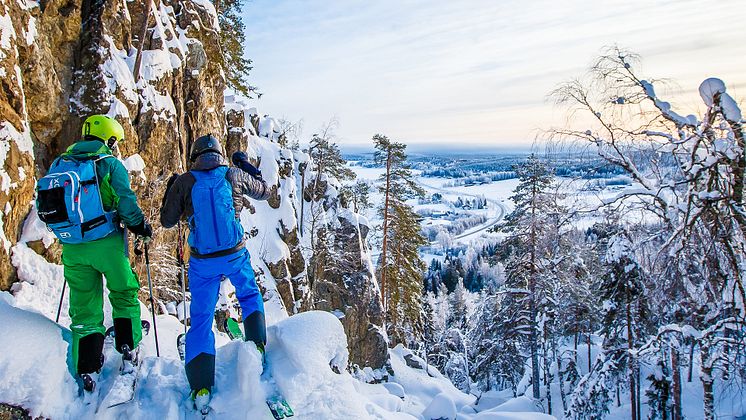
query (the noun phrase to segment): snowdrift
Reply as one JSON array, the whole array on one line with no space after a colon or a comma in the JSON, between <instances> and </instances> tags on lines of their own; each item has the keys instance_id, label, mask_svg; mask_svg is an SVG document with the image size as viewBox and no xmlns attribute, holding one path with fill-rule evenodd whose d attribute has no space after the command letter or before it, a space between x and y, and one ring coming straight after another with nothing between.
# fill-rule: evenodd
<instances>
[{"instance_id":1,"label":"snowdrift","mask_svg":"<svg viewBox=\"0 0 746 420\"><path fill-rule=\"evenodd\" d=\"M369 384L356 379L345 370L348 358L347 341L342 325L335 315L327 312L311 311L294 315L268 327L267 366L278 386L295 410L297 419L456 419L508 419L549 417L531 413L517 413L515 404L503 411L482 407L479 415L474 407L475 397L461 393L434 368L420 369L407 366L404 357L425 364L402 346L391 351L393 374L388 383ZM0 378L0 401L25 408L33 416L42 416L54 419L137 418L182 419L193 415L188 403L188 384L175 348L175 339L184 327L174 316L164 315L157 318L161 358L156 358L153 334L142 342L144 358L135 401L127 405L112 408L100 407L97 414L93 405L83 405L76 383L68 369L70 331L38 312L17 307L19 302L9 293L0 293ZM218 331L215 394L211 405L220 419L251 419L272 418L263 400L270 388L259 379L262 369L260 355L252 343L230 341ZM106 361L99 380L99 389L104 394L119 370L120 357L109 345L105 350ZM530 401L518 406L533 411ZM149 314L145 309L142 317L147 318Z\"/></svg>"}]
</instances>

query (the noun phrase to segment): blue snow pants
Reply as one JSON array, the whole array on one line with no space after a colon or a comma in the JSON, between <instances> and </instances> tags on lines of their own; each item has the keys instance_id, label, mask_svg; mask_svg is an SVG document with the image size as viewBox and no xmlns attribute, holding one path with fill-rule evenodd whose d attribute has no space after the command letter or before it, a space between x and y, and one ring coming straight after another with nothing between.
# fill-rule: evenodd
<instances>
[{"instance_id":1,"label":"blue snow pants","mask_svg":"<svg viewBox=\"0 0 746 420\"><path fill-rule=\"evenodd\" d=\"M204 259L191 257L188 270L190 290L192 298L190 310L191 318L191 326L186 335L186 354L185 361L188 365L193 359L203 353L210 356L214 359L215 351L215 337L212 330L215 308L219 295L220 284L223 277L227 277L236 289L236 295L240 305L244 320L259 311L263 324L264 314L263 299L256 283L253 269L251 265L249 251L245 249L225 256Z\"/></svg>"}]
</instances>

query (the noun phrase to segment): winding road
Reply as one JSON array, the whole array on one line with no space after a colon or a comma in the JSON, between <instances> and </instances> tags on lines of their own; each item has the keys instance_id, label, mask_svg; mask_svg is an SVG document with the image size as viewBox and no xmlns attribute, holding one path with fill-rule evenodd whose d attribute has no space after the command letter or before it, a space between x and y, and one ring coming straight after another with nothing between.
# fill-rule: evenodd
<instances>
[{"instance_id":1,"label":"winding road","mask_svg":"<svg viewBox=\"0 0 746 420\"><path fill-rule=\"evenodd\" d=\"M495 200L485 197L487 202L495 206L500 212L494 217L489 219L483 224L469 229L453 238L455 240L462 240L480 234L480 233L489 229L497 224L505 217L506 209L504 205ZM417 182L419 186L429 191L435 191L451 195L455 194L475 198L482 198L478 195L461 191L451 190L439 187L432 186L421 182ZM431 241L429 245L438 245L437 241Z\"/></svg>"}]
</instances>

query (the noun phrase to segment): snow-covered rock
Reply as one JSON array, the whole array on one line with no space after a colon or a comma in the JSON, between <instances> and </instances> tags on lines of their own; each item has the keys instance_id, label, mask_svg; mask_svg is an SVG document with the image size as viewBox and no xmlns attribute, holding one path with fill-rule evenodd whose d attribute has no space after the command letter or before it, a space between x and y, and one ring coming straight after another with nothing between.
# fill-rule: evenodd
<instances>
[{"instance_id":1,"label":"snow-covered rock","mask_svg":"<svg viewBox=\"0 0 746 420\"><path fill-rule=\"evenodd\" d=\"M444 393L436 395L426 409L422 412L422 417L429 420L432 419L456 420L457 416L456 406L451 398Z\"/></svg>"},{"instance_id":2,"label":"snow-covered rock","mask_svg":"<svg viewBox=\"0 0 746 420\"><path fill-rule=\"evenodd\" d=\"M58 325L43 315L14 307L14 298L6 292L0 292L0 355L0 375L3 379L0 383L0 402L9 402L27 409L32 416L59 417L59 413L64 413L68 404L77 398L78 388L67 367L69 342L71 338L70 331Z\"/></svg>"}]
</instances>

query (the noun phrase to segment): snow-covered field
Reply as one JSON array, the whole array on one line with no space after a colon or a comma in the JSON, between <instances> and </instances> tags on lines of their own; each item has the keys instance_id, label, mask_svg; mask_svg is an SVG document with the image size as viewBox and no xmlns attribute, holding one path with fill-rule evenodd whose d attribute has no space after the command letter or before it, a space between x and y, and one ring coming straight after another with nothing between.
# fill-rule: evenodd
<instances>
[{"instance_id":1,"label":"snow-covered field","mask_svg":"<svg viewBox=\"0 0 746 420\"><path fill-rule=\"evenodd\" d=\"M428 229L445 230L458 221L473 217L482 217L478 223L449 236L452 245L467 245L481 238L498 240L500 235L488 231L514 209L514 204L510 198L518 183L518 179L511 179L469 186L453 186L453 179L436 177L424 177L418 171L414 171L416 183L425 190L425 201L410 200L409 203L415 211L423 215L422 226L426 233ZM620 185L601 188L588 188L593 181L579 179L557 178L554 188L563 196L561 203L575 215L572 225L580 229L584 229L601 220L603 216L599 210L604 203L611 201L621 195L634 189L634 185ZM377 189L381 185L380 176L385 172L383 167L365 167L353 164L349 167L357 174L358 180L363 180L371 185L370 201L375 207L366 211L366 215L374 227L382 223L376 210L379 203L383 202L383 196ZM453 205L459 200L472 200L476 198L483 198L488 202L484 209L461 207ZM430 252L441 245L434 238L430 238L432 246L425 250L424 256L429 260L439 256ZM628 218L642 219L645 214L632 212L627 214ZM440 195L437 200L433 201L434 194Z\"/></svg>"},{"instance_id":2,"label":"snow-covered field","mask_svg":"<svg viewBox=\"0 0 746 420\"><path fill-rule=\"evenodd\" d=\"M488 233L487 229L493 226L513 208L508 198L517 184L517 180L509 180L476 186L444 187L451 180L447 178L422 177L418 171L414 171L416 183L426 191L424 200L411 199L408 203L413 206L414 211L423 215L422 225L424 230L441 226L443 231L449 226L459 221L474 216L479 217L484 220L450 235L453 242L467 244L471 241ZM385 172L383 168L376 167L372 168L355 165L349 166L356 174L358 180L363 180L371 185L371 193L370 202L376 206L383 201L383 196L377 189L381 185L380 176ZM459 200L464 201L472 201L480 198L488 200L485 208L481 209L453 205ZM373 226L380 224L380 219L375 208L367 210L367 215ZM432 245L437 245L437 241L430 237ZM435 193L440 197L434 198Z\"/></svg>"}]
</instances>

